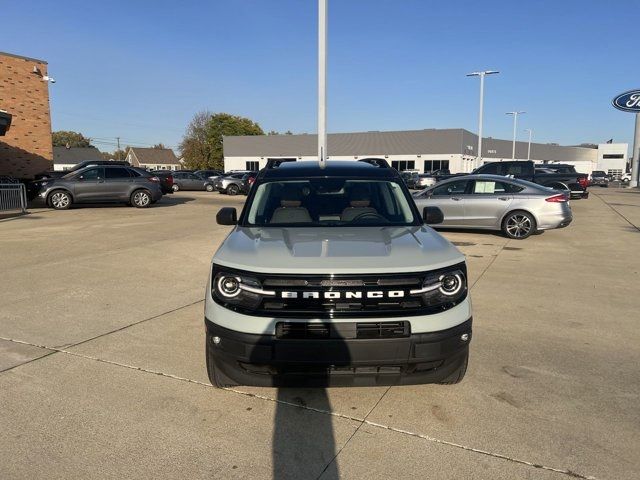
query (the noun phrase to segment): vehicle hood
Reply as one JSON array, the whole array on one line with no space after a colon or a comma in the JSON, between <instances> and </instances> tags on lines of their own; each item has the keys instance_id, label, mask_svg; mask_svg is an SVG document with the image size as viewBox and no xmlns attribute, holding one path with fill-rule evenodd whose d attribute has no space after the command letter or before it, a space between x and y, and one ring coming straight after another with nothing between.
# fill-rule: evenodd
<instances>
[{"instance_id":1,"label":"vehicle hood","mask_svg":"<svg viewBox=\"0 0 640 480\"><path fill-rule=\"evenodd\" d=\"M446 239L426 225L409 227L340 227L318 228L256 228L236 227L227 237L214 256L214 263L232 268L263 273L332 273L336 274L383 273L394 273L431 270L444 267L464 261L464 255Z\"/></svg>"}]
</instances>

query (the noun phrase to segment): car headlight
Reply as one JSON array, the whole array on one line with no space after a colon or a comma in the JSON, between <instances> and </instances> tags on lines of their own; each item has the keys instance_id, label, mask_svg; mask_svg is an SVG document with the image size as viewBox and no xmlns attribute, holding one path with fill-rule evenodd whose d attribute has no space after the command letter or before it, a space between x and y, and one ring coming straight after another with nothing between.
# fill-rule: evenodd
<instances>
[{"instance_id":1,"label":"car headlight","mask_svg":"<svg viewBox=\"0 0 640 480\"><path fill-rule=\"evenodd\" d=\"M260 306L264 298L275 296L275 292L262 289L259 280L243 272L239 272L214 266L212 273L211 293L214 300L218 303L232 309L236 308L254 310Z\"/></svg>"},{"instance_id":2,"label":"car headlight","mask_svg":"<svg viewBox=\"0 0 640 480\"><path fill-rule=\"evenodd\" d=\"M460 264L446 269L431 272L425 276L421 288L416 289L409 291L412 296L420 297L425 306L437 306L441 305L447 309L463 300L467 294L467 288L466 268L464 264Z\"/></svg>"}]
</instances>

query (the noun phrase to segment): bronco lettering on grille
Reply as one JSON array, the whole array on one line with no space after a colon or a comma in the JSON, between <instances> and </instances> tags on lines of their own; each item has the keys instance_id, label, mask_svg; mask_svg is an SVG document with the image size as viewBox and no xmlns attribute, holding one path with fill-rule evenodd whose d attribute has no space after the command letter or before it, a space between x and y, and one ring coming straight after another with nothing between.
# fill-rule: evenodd
<instances>
[{"instance_id":1,"label":"bronco lettering on grille","mask_svg":"<svg viewBox=\"0 0 640 480\"><path fill-rule=\"evenodd\" d=\"M395 291L370 291L366 292L358 291L329 291L325 292L313 291L298 292L290 291L284 291L280 292L281 298L292 299L302 298L307 299L360 299L364 297L369 298L403 298L406 293L402 290L397 290Z\"/></svg>"}]
</instances>

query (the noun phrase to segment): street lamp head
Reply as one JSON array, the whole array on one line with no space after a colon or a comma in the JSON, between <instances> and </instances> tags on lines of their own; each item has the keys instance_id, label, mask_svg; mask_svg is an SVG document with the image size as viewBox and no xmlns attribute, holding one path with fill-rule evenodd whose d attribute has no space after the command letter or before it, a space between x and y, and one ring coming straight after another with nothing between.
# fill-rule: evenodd
<instances>
[{"instance_id":1,"label":"street lamp head","mask_svg":"<svg viewBox=\"0 0 640 480\"><path fill-rule=\"evenodd\" d=\"M526 111L512 111L510 112L505 112L505 114L510 115L517 115L526 113Z\"/></svg>"},{"instance_id":2,"label":"street lamp head","mask_svg":"<svg viewBox=\"0 0 640 480\"><path fill-rule=\"evenodd\" d=\"M486 70L488 71L484 71L472 72L468 74L465 75L467 76L482 76L492 74L496 74L500 72L498 71Z\"/></svg>"}]
</instances>

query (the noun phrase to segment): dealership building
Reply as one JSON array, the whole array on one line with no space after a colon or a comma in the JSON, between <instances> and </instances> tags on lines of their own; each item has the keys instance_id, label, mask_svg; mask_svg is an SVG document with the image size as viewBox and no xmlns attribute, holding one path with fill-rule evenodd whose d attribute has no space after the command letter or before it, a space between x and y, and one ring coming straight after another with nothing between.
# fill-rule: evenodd
<instances>
[{"instance_id":1,"label":"dealership building","mask_svg":"<svg viewBox=\"0 0 640 480\"><path fill-rule=\"evenodd\" d=\"M4 52L0 53L0 175L18 178L30 178L36 173L52 168L53 157L49 99L48 65L46 61Z\"/></svg>"},{"instance_id":2,"label":"dealership building","mask_svg":"<svg viewBox=\"0 0 640 480\"><path fill-rule=\"evenodd\" d=\"M479 165L477 155L478 135L464 129L426 129L420 130L382 132L378 131L329 134L327 142L328 159L355 160L366 158L384 158L397 170L416 170L420 172L428 172L440 169L448 169L453 173L470 172ZM269 159L317 160L317 136L313 134L293 135L227 136L223 139L225 171L238 170L256 170L264 167ZM531 159L538 163L565 163L575 165L576 170L583 173L590 173L594 170L603 170L612 174L619 174L626 171L628 159L628 145L624 143L610 143L575 146L562 146L555 144L531 143L529 156L529 142L516 142L515 159L521 160ZM512 141L483 137L482 162L512 160Z\"/></svg>"}]
</instances>

